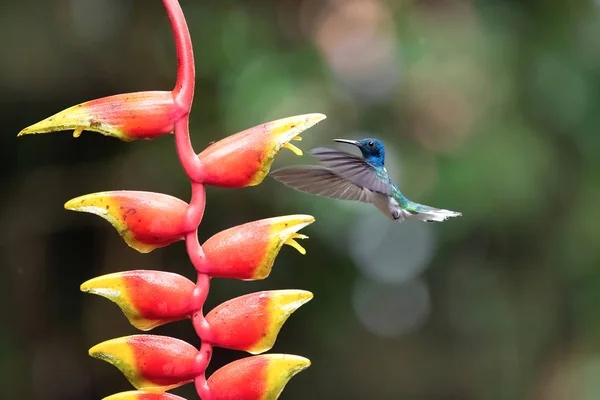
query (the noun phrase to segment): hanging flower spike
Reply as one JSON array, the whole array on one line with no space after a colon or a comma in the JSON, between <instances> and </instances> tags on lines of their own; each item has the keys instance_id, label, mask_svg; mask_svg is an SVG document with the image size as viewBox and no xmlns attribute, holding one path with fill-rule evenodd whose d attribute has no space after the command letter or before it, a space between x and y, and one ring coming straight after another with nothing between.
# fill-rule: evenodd
<instances>
[{"instance_id":1,"label":"hanging flower spike","mask_svg":"<svg viewBox=\"0 0 600 400\"><path fill-rule=\"evenodd\" d=\"M310 361L304 357L280 354L267 354L240 359L224 366L211 375L207 381L210 392L210 400L274 400L278 398L285 386L293 376L310 366Z\"/></svg>"},{"instance_id":2,"label":"hanging flower spike","mask_svg":"<svg viewBox=\"0 0 600 400\"><path fill-rule=\"evenodd\" d=\"M119 370L136 389L153 392L163 392L183 385L192 381L202 371L198 371L197 362L199 351L191 345L181 340L166 336L150 335L133 335L105 341L93 347L88 351L91 356L111 363Z\"/></svg>"},{"instance_id":3,"label":"hanging flower spike","mask_svg":"<svg viewBox=\"0 0 600 400\"><path fill-rule=\"evenodd\" d=\"M91 279L81 285L81 291L102 296L117 304L133 326L140 330L147 331L164 324L189 318L193 312L191 302L195 284L188 279L180 275L163 271L143 270L136 270L109 274Z\"/></svg>"},{"instance_id":4,"label":"hanging flower spike","mask_svg":"<svg viewBox=\"0 0 600 400\"><path fill-rule=\"evenodd\" d=\"M147 91L115 95L89 101L70 107L22 130L18 135L36 134L68 130L73 130L73 137L79 137L84 130L96 132L128 142L138 139L151 139L160 135L173 133L175 122L188 112L176 104L172 93L167 91Z\"/></svg>"},{"instance_id":5,"label":"hanging flower spike","mask_svg":"<svg viewBox=\"0 0 600 400\"><path fill-rule=\"evenodd\" d=\"M246 351L252 354L258 354L271 349L281 328L290 315L301 306L313 298L313 294L307 291L299 290L274 290L248 294L228 301L214 308L206 317L210 330L210 341L213 345L230 349Z\"/></svg>"},{"instance_id":6,"label":"hanging flower spike","mask_svg":"<svg viewBox=\"0 0 600 400\"><path fill-rule=\"evenodd\" d=\"M104 398L103 400L186 400L186 399L169 393L159 392L130 391L115 394Z\"/></svg>"},{"instance_id":7,"label":"hanging flower spike","mask_svg":"<svg viewBox=\"0 0 600 400\"><path fill-rule=\"evenodd\" d=\"M189 204L177 198L163 194L137 191L112 191L89 194L72 199L65 204L65 209L99 215L113 226L129 246L144 254L184 239L190 260L197 267L198 279L196 284L179 275L165 272L136 270L110 274L91 279L81 285L82 291L102 296L117 304L134 327L149 330L169 322L190 318L202 344L199 350L184 341L165 336L149 335L133 335L105 341L91 348L88 353L115 366L137 390L113 394L104 400L186 400L165 392L193 381L201 400L276 400L294 375L311 365L305 357L281 354L259 355L238 360L218 369L207 381L205 373L215 345L257 354L271 349L283 325L292 313L313 297L312 293L300 290L275 290L249 294L224 302L204 317L203 308L212 277L252 280L263 279L269 275L275 259L285 243L305 254L305 250L294 240L308 238L296 232L315 221L310 215L292 215L251 222L217 233L200 246L196 233L205 208L205 185L238 188L260 184L268 173L275 157L284 146L300 156L302 151L291 144L291 140L301 140L300 133L324 119L323 114L309 114L280 119L251 128L221 140L197 154L192 145L189 132L189 113L193 100L195 76L194 58L190 34L178 0L162 0L173 31L178 66L177 81L172 91L150 91L115 95L85 102L64 110L22 130L17 136L71 130L77 138L85 129L128 142L173 133L179 161L191 182L192 194Z\"/></svg>"},{"instance_id":8,"label":"hanging flower spike","mask_svg":"<svg viewBox=\"0 0 600 400\"><path fill-rule=\"evenodd\" d=\"M266 278L270 272L275 259L283 245L287 244L295 248L303 255L307 252L294 240L308 238L296 232L314 222L314 217L307 215L289 215L291 216L275 217L251 222L222 231L209 238L202 246L206 257L206 262L200 271L212 277L225 278L232 278L242 280L257 280Z\"/></svg>"},{"instance_id":9,"label":"hanging flower spike","mask_svg":"<svg viewBox=\"0 0 600 400\"><path fill-rule=\"evenodd\" d=\"M157 248L165 247L172 243L184 239L186 216L188 204L180 199L167 195L158 193L138 191L110 191L90 194L78 197L68 201L64 206L67 210L96 214L111 223L129 246L142 253L147 253Z\"/></svg>"},{"instance_id":10,"label":"hanging flower spike","mask_svg":"<svg viewBox=\"0 0 600 400\"><path fill-rule=\"evenodd\" d=\"M301 140L299 134L326 118L325 115L315 113L284 118L257 126L227 137L211 145L199 154L201 176L197 177L197 181L210 185L231 188L237 188L259 185L268 173L275 157L283 147L288 148L298 155L302 155L302 151L288 142L292 140Z\"/></svg>"}]
</instances>

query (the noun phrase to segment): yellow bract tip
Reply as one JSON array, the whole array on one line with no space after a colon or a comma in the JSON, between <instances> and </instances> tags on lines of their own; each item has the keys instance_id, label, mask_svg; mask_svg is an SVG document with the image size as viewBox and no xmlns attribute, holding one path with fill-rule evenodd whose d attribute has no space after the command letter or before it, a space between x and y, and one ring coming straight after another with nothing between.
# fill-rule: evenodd
<instances>
[{"instance_id":1,"label":"yellow bract tip","mask_svg":"<svg viewBox=\"0 0 600 400\"><path fill-rule=\"evenodd\" d=\"M263 399L273 400L278 398L289 380L298 373L308 368L311 364L309 359L299 356L283 354L270 354L261 356L269 360L269 363L267 375L267 383L266 387L270 389L263 395Z\"/></svg>"},{"instance_id":2,"label":"yellow bract tip","mask_svg":"<svg viewBox=\"0 0 600 400\"><path fill-rule=\"evenodd\" d=\"M80 127L78 128L76 128L73 133L73 137L76 138L80 137L80 136L82 133L84 129L85 128Z\"/></svg>"},{"instance_id":3,"label":"yellow bract tip","mask_svg":"<svg viewBox=\"0 0 600 400\"><path fill-rule=\"evenodd\" d=\"M283 146L283 147L288 149L295 153L296 155L301 156L303 155L303 153L300 149L293 145L288 142L286 142Z\"/></svg>"},{"instance_id":4,"label":"yellow bract tip","mask_svg":"<svg viewBox=\"0 0 600 400\"><path fill-rule=\"evenodd\" d=\"M269 321L267 326L262 333L262 338L255 344L245 350L252 354L259 354L269 350L272 348L281 329L284 324L291 315L295 311L313 298L313 294L309 291L293 289L286 289L282 290L277 290L269 291L247 295L248 297L257 295L261 297L267 295L269 299L268 305L256 314L261 316Z\"/></svg>"},{"instance_id":5,"label":"yellow bract tip","mask_svg":"<svg viewBox=\"0 0 600 400\"><path fill-rule=\"evenodd\" d=\"M294 311L304 304L313 299L314 296L312 292L303 290L293 289L284 289L282 290L275 290L270 292L273 294L273 303L282 310L286 312L288 316Z\"/></svg>"},{"instance_id":6,"label":"yellow bract tip","mask_svg":"<svg viewBox=\"0 0 600 400\"><path fill-rule=\"evenodd\" d=\"M127 358L127 361L132 361L132 355L128 346L127 341L131 336L127 336L104 341L90 348L88 352L89 355L95 358L103 359L110 362L116 359L116 357L123 358ZM118 357L124 354L126 357Z\"/></svg>"},{"instance_id":7,"label":"yellow bract tip","mask_svg":"<svg viewBox=\"0 0 600 400\"><path fill-rule=\"evenodd\" d=\"M25 128L20 131L17 136L22 136L30 134L34 134L45 133L47 132L39 132L32 128L36 126L34 125L31 126L26 128Z\"/></svg>"},{"instance_id":8,"label":"yellow bract tip","mask_svg":"<svg viewBox=\"0 0 600 400\"><path fill-rule=\"evenodd\" d=\"M122 288L122 282L121 278L123 274L121 273L112 273L90 279L86 281L80 285L80 290L84 292L106 296L118 296Z\"/></svg>"},{"instance_id":9,"label":"yellow bract tip","mask_svg":"<svg viewBox=\"0 0 600 400\"><path fill-rule=\"evenodd\" d=\"M272 228L278 235L282 243L293 247L305 256L306 250L298 243L293 239L307 239L309 236L297 233L297 231L309 225L315 221L314 217L307 215L290 215L288 216L272 218Z\"/></svg>"}]
</instances>

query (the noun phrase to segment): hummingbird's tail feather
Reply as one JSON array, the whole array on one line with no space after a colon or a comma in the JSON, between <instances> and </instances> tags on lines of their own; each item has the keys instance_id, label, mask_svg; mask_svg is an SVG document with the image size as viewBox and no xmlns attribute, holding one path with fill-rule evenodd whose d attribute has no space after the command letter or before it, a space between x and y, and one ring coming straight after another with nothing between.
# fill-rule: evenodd
<instances>
[{"instance_id":1,"label":"hummingbird's tail feather","mask_svg":"<svg viewBox=\"0 0 600 400\"><path fill-rule=\"evenodd\" d=\"M320 166L310 166L283 167L270 173L273 178L291 188L302 192L324 197L336 199L358 201L369 203L372 193L338 176L328 169Z\"/></svg>"},{"instance_id":2,"label":"hummingbird's tail feather","mask_svg":"<svg viewBox=\"0 0 600 400\"><path fill-rule=\"evenodd\" d=\"M450 211L452 210L441 209L415 203L412 211L413 213L410 219L414 219L423 221L428 222L442 222L450 218L462 216L462 212Z\"/></svg>"}]
</instances>

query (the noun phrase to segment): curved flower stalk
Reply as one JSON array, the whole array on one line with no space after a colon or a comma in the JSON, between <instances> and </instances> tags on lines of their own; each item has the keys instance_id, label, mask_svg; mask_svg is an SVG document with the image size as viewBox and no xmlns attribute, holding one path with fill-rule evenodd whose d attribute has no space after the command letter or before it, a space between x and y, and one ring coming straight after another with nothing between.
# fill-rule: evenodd
<instances>
[{"instance_id":1,"label":"curved flower stalk","mask_svg":"<svg viewBox=\"0 0 600 400\"><path fill-rule=\"evenodd\" d=\"M281 149L286 148L301 156L303 152L289 142L301 140L300 134L325 118L321 113L299 115L261 124L215 142L199 154L193 150L189 132L189 117L194 91L194 59L190 37L183 13L177 0L162 0L174 32L178 62L177 81L173 90L121 94L85 102L66 109L22 130L17 136L73 129L73 136L78 137L84 130L96 132L128 142L138 139L153 139L161 135L173 133L180 162L191 182L192 194L189 203L166 194L138 191L106 191L80 196L65 203L65 209L98 215L110 223L131 248L145 254L184 239L189 257L197 272L196 283L180 275L162 271L138 270L118 272L90 279L81 285L81 291L104 297L115 303L134 327L144 332L174 321L190 320L201 340L200 349L178 339L150 334L131 335L105 341L92 347L88 354L113 364L136 389L107 396L105 400L183 400L166 391L193 382L201 400L275 400L293 376L311 364L305 357L282 354L261 354L272 348L281 329L290 315L314 296L308 291L293 289L257 292L234 298L216 307L205 316L202 308L207 297L211 278L254 280L267 278L282 247L286 244L305 254L306 250L295 240L308 238L300 230L315 221L310 215L288 215L249 222L218 232L200 245L196 232L205 212L205 185L235 188L259 185L268 173L275 157ZM205 372L214 346L244 351L252 355L223 366L206 379Z\"/></svg>"}]
</instances>

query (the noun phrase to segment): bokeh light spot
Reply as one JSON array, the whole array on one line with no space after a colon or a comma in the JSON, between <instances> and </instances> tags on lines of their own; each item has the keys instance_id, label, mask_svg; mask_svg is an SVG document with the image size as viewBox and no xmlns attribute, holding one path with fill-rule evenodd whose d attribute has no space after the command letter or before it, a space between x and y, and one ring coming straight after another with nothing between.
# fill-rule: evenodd
<instances>
[{"instance_id":1,"label":"bokeh light spot","mask_svg":"<svg viewBox=\"0 0 600 400\"><path fill-rule=\"evenodd\" d=\"M384 219L383 215L373 215L381 212L372 206L369 210L369 215L362 215L357 220L350 233L348 246L351 255L360 269L373 280L383 283L400 283L414 278L426 268L435 250L435 238L430 224L412 221L399 224L390 220Z\"/></svg>"},{"instance_id":2,"label":"bokeh light spot","mask_svg":"<svg viewBox=\"0 0 600 400\"><path fill-rule=\"evenodd\" d=\"M414 280L398 285L386 285L362 278L357 281L354 288L353 303L358 318L365 328L375 335L387 337L395 337L420 328L426 320L430 312L430 298L429 289L422 280Z\"/></svg>"}]
</instances>

